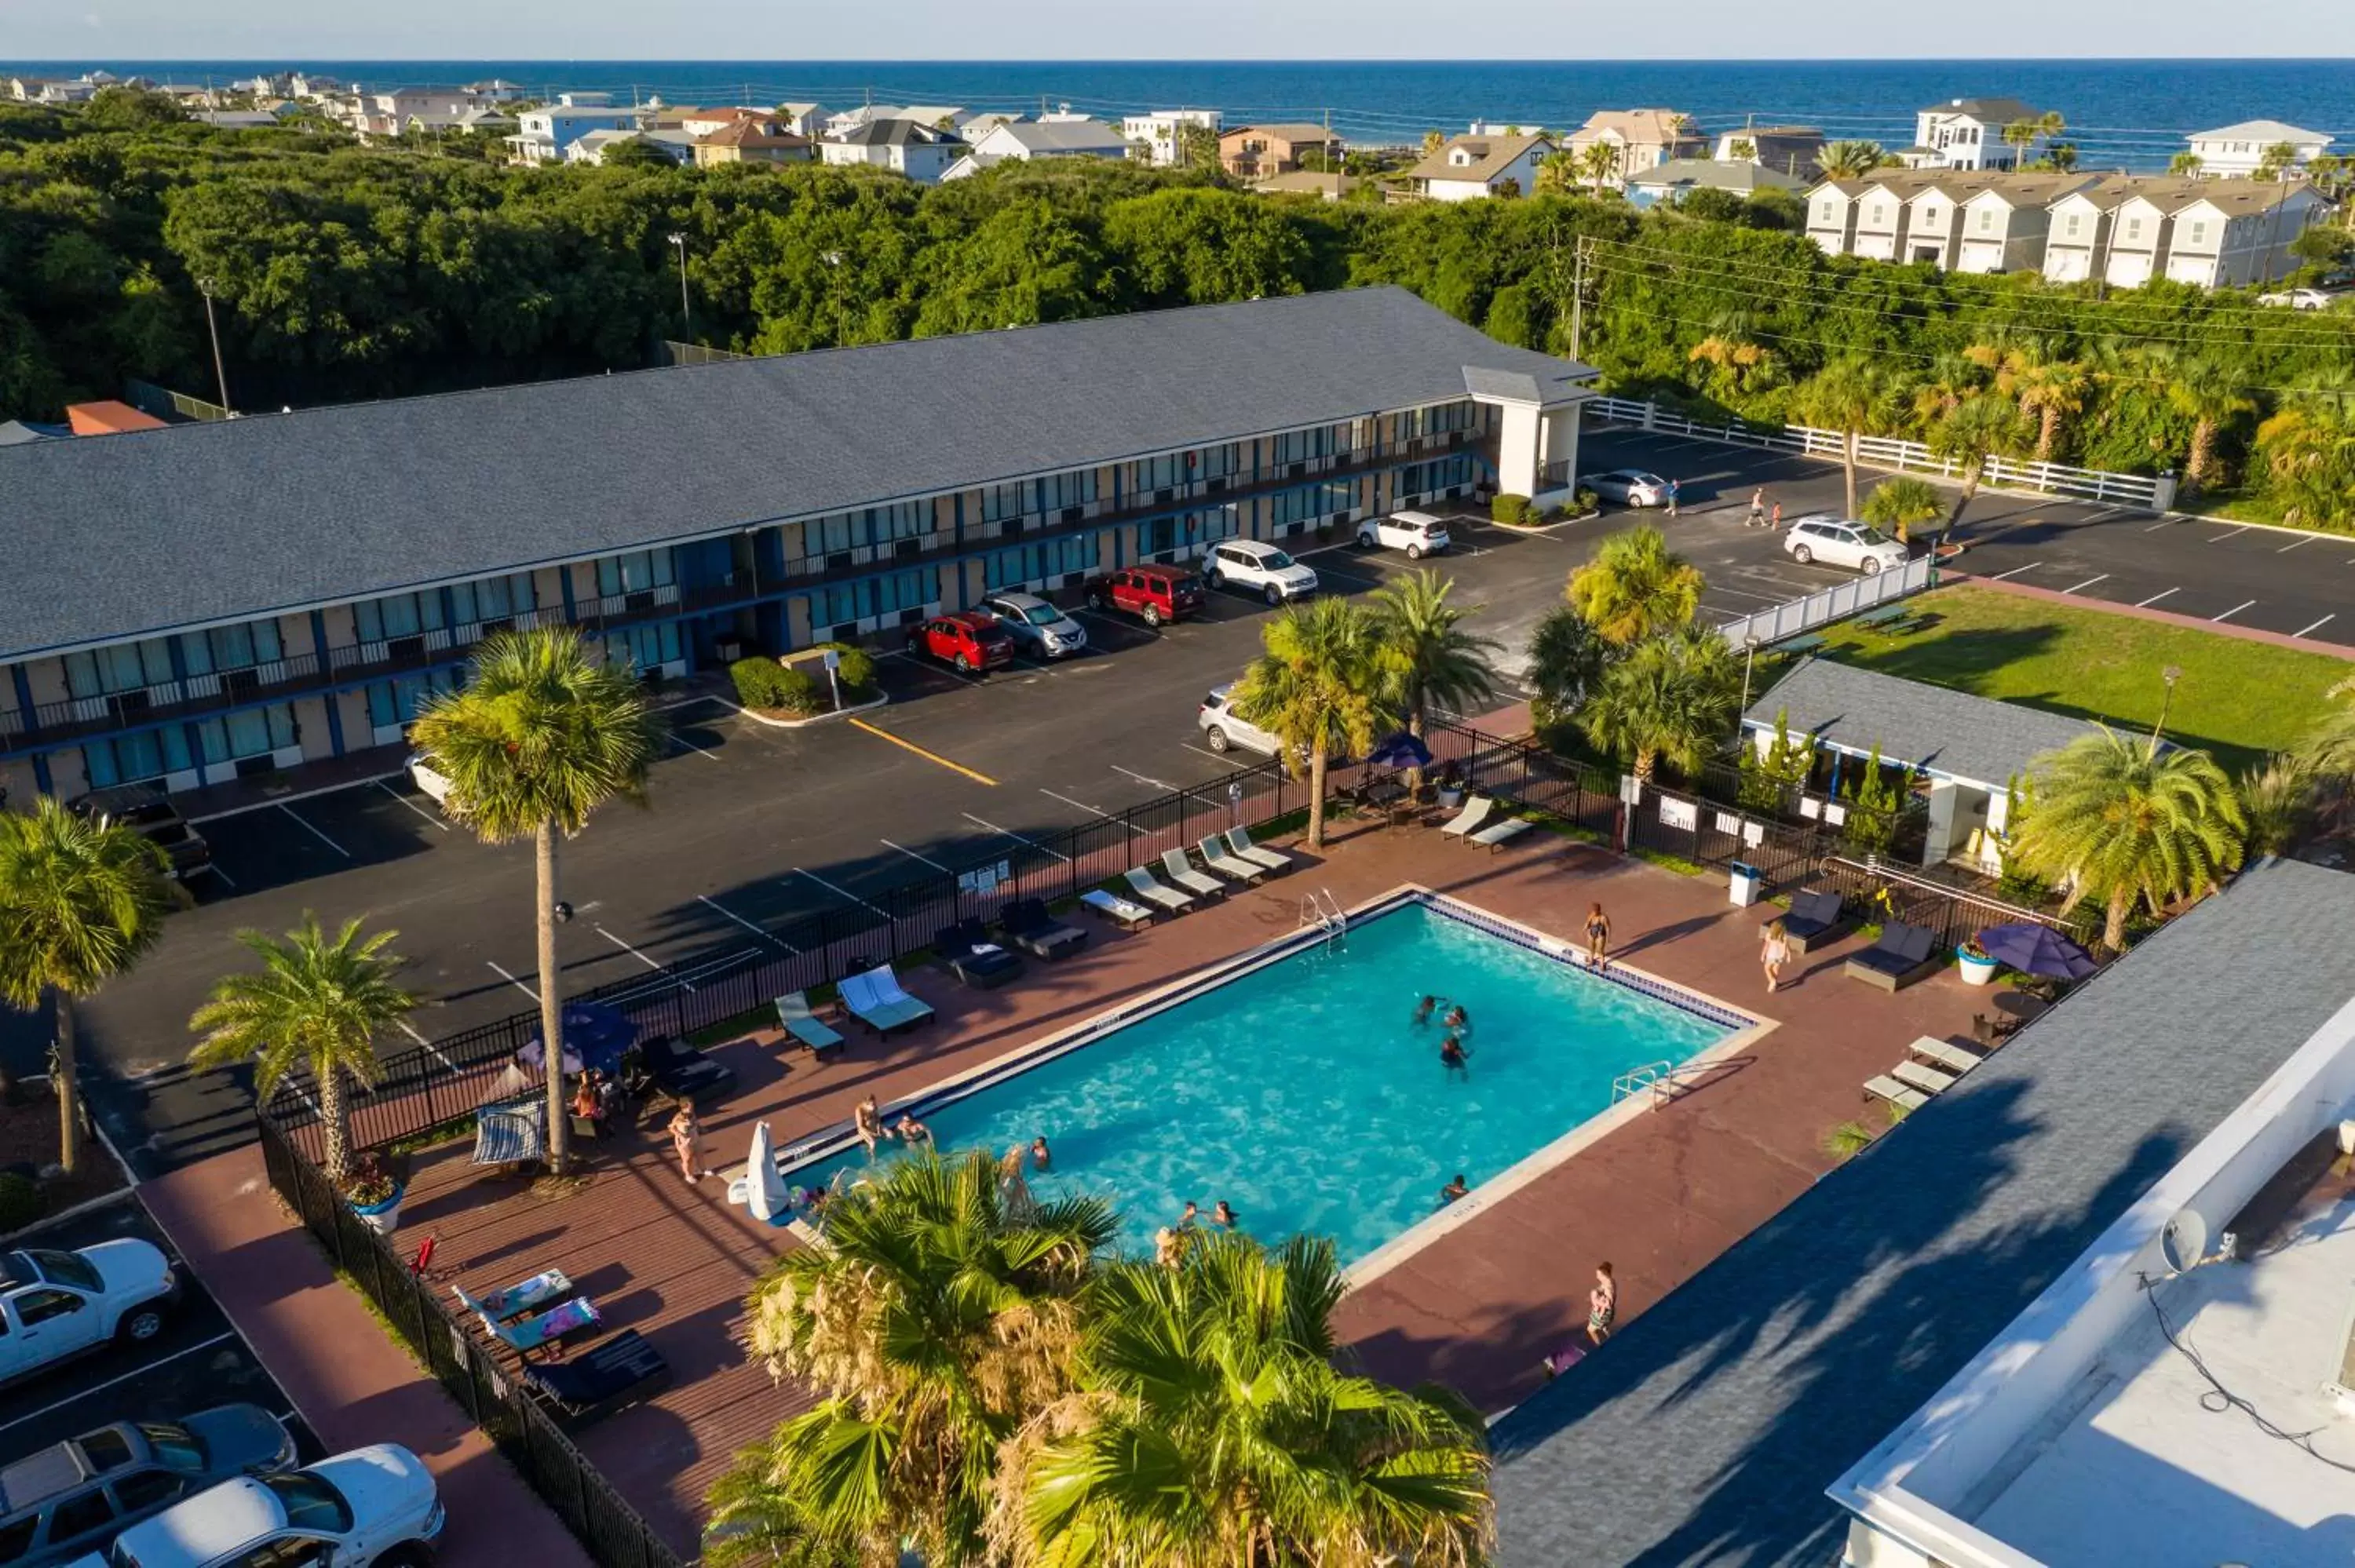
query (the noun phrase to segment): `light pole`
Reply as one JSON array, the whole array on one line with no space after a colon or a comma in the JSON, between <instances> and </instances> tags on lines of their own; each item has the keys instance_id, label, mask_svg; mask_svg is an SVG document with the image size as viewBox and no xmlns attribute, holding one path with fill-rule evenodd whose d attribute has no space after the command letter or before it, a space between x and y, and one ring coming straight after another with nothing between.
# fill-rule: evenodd
<instances>
[{"instance_id":1,"label":"light pole","mask_svg":"<svg viewBox=\"0 0 2355 1568\"><path fill-rule=\"evenodd\" d=\"M1753 633L1744 637L1745 653L1745 662L1742 705L1739 715L1746 715L1750 703L1750 695L1755 654L1760 645L1759 640Z\"/></svg>"},{"instance_id":2,"label":"light pole","mask_svg":"<svg viewBox=\"0 0 2355 1568\"><path fill-rule=\"evenodd\" d=\"M225 415L234 415L226 382L224 364L214 307L214 287L209 280L199 279L197 283L203 297L213 358L215 363L218 394Z\"/></svg>"},{"instance_id":3,"label":"light pole","mask_svg":"<svg viewBox=\"0 0 2355 1568\"><path fill-rule=\"evenodd\" d=\"M2171 664L2164 667L2161 673L2165 687L2161 708L2151 736L2148 749L2150 755L2155 756L2158 745L2162 734L2171 703L2172 694L2183 673L2179 667Z\"/></svg>"},{"instance_id":4,"label":"light pole","mask_svg":"<svg viewBox=\"0 0 2355 1568\"><path fill-rule=\"evenodd\" d=\"M668 235L669 243L677 250L681 295L682 323L682 335L691 341L692 335L687 264L686 234L675 231Z\"/></svg>"}]
</instances>

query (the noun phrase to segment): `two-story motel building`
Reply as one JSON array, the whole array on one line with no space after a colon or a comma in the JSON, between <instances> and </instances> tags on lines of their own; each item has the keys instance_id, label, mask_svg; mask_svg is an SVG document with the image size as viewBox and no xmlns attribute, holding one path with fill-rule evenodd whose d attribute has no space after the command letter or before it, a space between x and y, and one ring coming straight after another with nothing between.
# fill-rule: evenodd
<instances>
[{"instance_id":1,"label":"two-story motel building","mask_svg":"<svg viewBox=\"0 0 2355 1568\"><path fill-rule=\"evenodd\" d=\"M1221 537L1284 538L1387 510L1470 495L1477 478L1544 500L1567 494L1588 368L1501 344L1397 289L1369 289L344 407L0 449L0 495L12 563L0 586L0 783L60 794L144 779L183 789L398 744L421 697L459 682L473 643L499 628L568 623L648 673L680 676L750 652L873 636L1000 588L1063 589L1122 565L1190 557Z\"/></svg>"}]
</instances>

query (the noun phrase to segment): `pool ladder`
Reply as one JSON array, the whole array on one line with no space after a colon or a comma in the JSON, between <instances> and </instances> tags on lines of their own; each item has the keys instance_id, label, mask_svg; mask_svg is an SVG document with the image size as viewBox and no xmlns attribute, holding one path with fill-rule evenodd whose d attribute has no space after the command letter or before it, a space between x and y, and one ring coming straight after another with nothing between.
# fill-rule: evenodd
<instances>
[{"instance_id":1,"label":"pool ladder","mask_svg":"<svg viewBox=\"0 0 2355 1568\"><path fill-rule=\"evenodd\" d=\"M1327 888L1310 892L1302 901L1297 929L1305 930L1313 928L1324 935L1326 947L1328 950L1339 944L1348 928L1348 917Z\"/></svg>"},{"instance_id":2,"label":"pool ladder","mask_svg":"<svg viewBox=\"0 0 2355 1568\"><path fill-rule=\"evenodd\" d=\"M1617 1076L1613 1082L1611 1100L1613 1104L1639 1094L1650 1094L1655 1108L1676 1096L1675 1064L1666 1059L1643 1065Z\"/></svg>"}]
</instances>

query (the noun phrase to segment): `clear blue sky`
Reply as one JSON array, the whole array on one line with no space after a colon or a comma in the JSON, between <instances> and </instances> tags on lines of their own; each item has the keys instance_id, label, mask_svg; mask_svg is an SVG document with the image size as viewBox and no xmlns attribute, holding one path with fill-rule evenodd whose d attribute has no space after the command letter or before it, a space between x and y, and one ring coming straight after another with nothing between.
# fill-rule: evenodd
<instances>
[{"instance_id":1,"label":"clear blue sky","mask_svg":"<svg viewBox=\"0 0 2355 1568\"><path fill-rule=\"evenodd\" d=\"M634 0L0 0L0 58L568 59L997 59L1455 58L1874 58L2282 55L2309 58L2355 56L2355 0L2282 0L2248 12L2200 0L1987 0L1964 8L1871 0L1815 0L1796 9L1742 0L1681 0L1678 5L1611 5L1603 0L1493 0L1466 11L1418 0L1193 0L1173 6L1105 4L1103 0L890 0L883 5L827 5L819 0L706 0L667 6Z\"/></svg>"}]
</instances>

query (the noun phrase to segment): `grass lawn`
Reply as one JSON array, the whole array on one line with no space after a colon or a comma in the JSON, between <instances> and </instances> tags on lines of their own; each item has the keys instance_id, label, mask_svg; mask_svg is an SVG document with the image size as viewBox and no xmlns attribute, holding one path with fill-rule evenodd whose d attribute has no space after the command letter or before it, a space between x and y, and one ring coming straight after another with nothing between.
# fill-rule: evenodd
<instances>
[{"instance_id":1,"label":"grass lawn","mask_svg":"<svg viewBox=\"0 0 2355 1568\"><path fill-rule=\"evenodd\" d=\"M2296 741L2321 713L2328 689L2355 674L2355 662L2095 609L2056 606L1969 585L1955 585L1916 599L1920 629L1892 635L1848 625L1828 630L1826 654L1880 673L2145 731L2158 719L2165 688L2160 671L2171 663L2183 672L2168 711L2168 734L2180 743L2208 747L2232 771Z\"/></svg>"}]
</instances>

